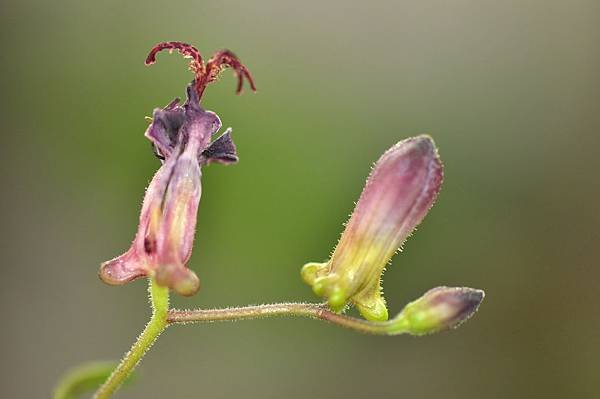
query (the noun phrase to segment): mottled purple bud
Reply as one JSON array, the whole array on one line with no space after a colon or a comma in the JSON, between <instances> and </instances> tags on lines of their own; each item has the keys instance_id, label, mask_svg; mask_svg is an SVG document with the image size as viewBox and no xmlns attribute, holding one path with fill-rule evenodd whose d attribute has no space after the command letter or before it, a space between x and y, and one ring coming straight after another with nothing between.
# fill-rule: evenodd
<instances>
[{"instance_id":1,"label":"mottled purple bud","mask_svg":"<svg viewBox=\"0 0 600 399\"><path fill-rule=\"evenodd\" d=\"M401 141L384 153L375 165L343 234L330 260L325 263L310 263L304 266L301 277L312 286L315 293L326 298L331 308L337 311L342 310L348 302L354 303L365 318L371 320L387 320L388 316L387 308L381 292L380 280L386 265L414 229L425 216L436 198L442 184L442 165L439 159L435 145L429 136L419 136Z\"/></svg>"},{"instance_id":2,"label":"mottled purple bud","mask_svg":"<svg viewBox=\"0 0 600 399\"><path fill-rule=\"evenodd\" d=\"M456 327L472 316L477 310L485 295L482 290L463 287L438 287L428 291L420 298L406 305L399 315L389 322L394 326L390 331L396 331L407 332L413 335L424 335Z\"/></svg>"}]
</instances>

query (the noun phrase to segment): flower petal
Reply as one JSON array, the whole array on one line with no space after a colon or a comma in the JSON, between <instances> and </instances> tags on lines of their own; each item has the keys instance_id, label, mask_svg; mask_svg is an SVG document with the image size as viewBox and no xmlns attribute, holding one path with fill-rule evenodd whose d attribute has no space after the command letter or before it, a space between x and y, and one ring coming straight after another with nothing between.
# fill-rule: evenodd
<instances>
[{"instance_id":1,"label":"flower petal","mask_svg":"<svg viewBox=\"0 0 600 399\"><path fill-rule=\"evenodd\" d=\"M104 263L100 266L99 276L103 282L113 285L121 285L141 277L147 276L148 274L145 263L139 259L134 250L130 249L129 251L122 255Z\"/></svg>"},{"instance_id":2,"label":"flower petal","mask_svg":"<svg viewBox=\"0 0 600 399\"><path fill-rule=\"evenodd\" d=\"M215 140L201 153L199 160L202 165L213 163L213 162L225 164L230 164L238 162L238 158L236 148L231 138L231 128L228 128L224 133Z\"/></svg>"}]
</instances>

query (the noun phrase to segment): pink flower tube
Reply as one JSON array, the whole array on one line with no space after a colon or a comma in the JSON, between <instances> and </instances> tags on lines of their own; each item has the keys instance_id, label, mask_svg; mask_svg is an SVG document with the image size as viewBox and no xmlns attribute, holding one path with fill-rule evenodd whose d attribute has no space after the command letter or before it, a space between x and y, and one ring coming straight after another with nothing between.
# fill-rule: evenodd
<instances>
[{"instance_id":1,"label":"pink flower tube","mask_svg":"<svg viewBox=\"0 0 600 399\"><path fill-rule=\"evenodd\" d=\"M434 142L429 136L419 136L401 141L385 152L375 165L367 181L359 200L342 236L329 261L324 263L309 263L302 268L302 276L317 295L327 298L329 306L339 312L350 302L354 303L365 318L371 320L387 320L388 316L386 304L381 292L381 276L390 259L425 216L433 204L441 187L443 172Z\"/></svg>"},{"instance_id":2,"label":"pink flower tube","mask_svg":"<svg viewBox=\"0 0 600 399\"><path fill-rule=\"evenodd\" d=\"M102 264L98 275L105 283L120 285L144 276L154 277L159 285L167 286L182 295L193 295L199 288L199 278L186 265L192 253L198 207L201 195L201 166L213 162L229 164L238 161L235 148L230 136L230 129L211 143L211 137L222 127L218 115L200 108L197 93L192 83L188 88L188 99L182 107L177 99L163 109L155 109L152 122L145 134L152 142L156 153L164 162L153 178L146 192L141 211L138 230L130 249L122 255Z\"/></svg>"}]
</instances>

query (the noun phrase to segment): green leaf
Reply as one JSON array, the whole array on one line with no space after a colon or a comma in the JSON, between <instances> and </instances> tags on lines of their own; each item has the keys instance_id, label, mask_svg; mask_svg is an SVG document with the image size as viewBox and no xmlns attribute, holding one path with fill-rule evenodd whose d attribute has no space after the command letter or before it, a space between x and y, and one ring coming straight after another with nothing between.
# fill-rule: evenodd
<instances>
[{"instance_id":1,"label":"green leaf","mask_svg":"<svg viewBox=\"0 0 600 399\"><path fill-rule=\"evenodd\" d=\"M98 361L85 363L69 370L59 381L54 391L54 399L74 399L86 392L97 389L110 375L117 366L119 362L111 361ZM133 378L129 377L125 382L126 385Z\"/></svg>"}]
</instances>

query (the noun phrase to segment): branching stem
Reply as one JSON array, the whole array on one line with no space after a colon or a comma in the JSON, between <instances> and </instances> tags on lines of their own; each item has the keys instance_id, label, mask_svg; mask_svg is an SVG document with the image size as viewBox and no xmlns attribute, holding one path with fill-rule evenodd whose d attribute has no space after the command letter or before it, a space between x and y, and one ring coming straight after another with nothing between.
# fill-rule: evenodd
<instances>
[{"instance_id":1,"label":"branching stem","mask_svg":"<svg viewBox=\"0 0 600 399\"><path fill-rule=\"evenodd\" d=\"M150 300L153 312L149 323L120 363L107 380L94 395L94 399L108 399L119 388L135 368L142 358L158 337L170 324L184 324L200 322L228 321L265 318L280 316L305 317L324 321L363 333L379 335L396 335L406 332L405 325L402 320L397 319L384 322L373 322L335 313L329 310L323 304L301 303L283 303L229 308L185 310L169 309L169 293L168 288L158 286L153 279L149 279Z\"/></svg>"},{"instance_id":2,"label":"branching stem","mask_svg":"<svg viewBox=\"0 0 600 399\"><path fill-rule=\"evenodd\" d=\"M327 309L324 305L308 303L279 303L262 305L216 309L179 310L173 309L169 311L167 322L171 324L182 324L199 322L227 321L266 318L280 316L303 317L322 320L363 333L379 335L396 335L406 332L403 323L399 320L392 320L384 322L374 322L335 313Z\"/></svg>"}]
</instances>

